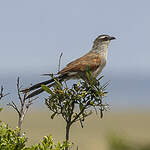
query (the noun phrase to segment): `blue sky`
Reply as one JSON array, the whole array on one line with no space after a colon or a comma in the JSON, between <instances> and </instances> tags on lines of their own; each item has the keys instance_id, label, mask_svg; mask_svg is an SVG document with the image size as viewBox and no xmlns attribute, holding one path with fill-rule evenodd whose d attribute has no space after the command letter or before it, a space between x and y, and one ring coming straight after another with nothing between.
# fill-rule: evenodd
<instances>
[{"instance_id":1,"label":"blue sky","mask_svg":"<svg viewBox=\"0 0 150 150\"><path fill-rule=\"evenodd\" d=\"M56 1L48 0L7 0L3 1L0 1L0 80L1 84L5 84L4 80L9 79L15 80L18 75L28 82L27 85L36 80L41 80L40 74L52 72L57 72L58 60L60 53L63 52L61 67L63 67L69 62L79 57L89 51L92 45L93 40L100 34L107 34L115 36L117 39L110 44L107 64L103 72L106 80L114 80L111 85L112 95L113 96L113 90L116 91L122 89L122 93L119 98L124 98L129 100L129 98L132 94L135 99L140 97L135 95L146 96L145 99L150 98L147 92L149 88L148 82L150 81L149 75L150 75L150 21L149 17L150 15L150 1L146 0L128 0L124 1L118 0L78 0L74 1L66 0L61 1L55 0ZM132 81L135 83L130 90L128 88ZM125 88L129 90L128 93L124 93ZM142 91L141 95L138 91Z\"/></svg>"}]
</instances>

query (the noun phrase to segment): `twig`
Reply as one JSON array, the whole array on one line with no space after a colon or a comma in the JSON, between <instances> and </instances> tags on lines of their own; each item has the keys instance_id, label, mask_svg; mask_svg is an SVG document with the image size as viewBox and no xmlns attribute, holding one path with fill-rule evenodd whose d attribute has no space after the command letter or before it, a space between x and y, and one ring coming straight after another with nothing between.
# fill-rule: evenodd
<instances>
[{"instance_id":1,"label":"twig","mask_svg":"<svg viewBox=\"0 0 150 150\"><path fill-rule=\"evenodd\" d=\"M22 96L20 91L21 87L20 86L20 81L18 76L17 81L17 90L18 98L20 102L20 107L15 104L13 100L12 102L7 104L7 105L11 107L17 112L19 117L17 118L19 118L18 121L19 135L17 136L21 136L22 124L25 116L30 106L32 105L33 101L37 99L38 98L30 99L26 99L28 93L27 92L22 94L24 95Z\"/></svg>"},{"instance_id":2,"label":"twig","mask_svg":"<svg viewBox=\"0 0 150 150\"><path fill-rule=\"evenodd\" d=\"M1 86L0 95L0 99L2 99L3 95L3 86Z\"/></svg>"},{"instance_id":3,"label":"twig","mask_svg":"<svg viewBox=\"0 0 150 150\"><path fill-rule=\"evenodd\" d=\"M20 93L20 88L19 83L20 85L19 78L18 76L17 81L17 91L18 97L20 101L21 105L23 105L23 103Z\"/></svg>"},{"instance_id":4,"label":"twig","mask_svg":"<svg viewBox=\"0 0 150 150\"><path fill-rule=\"evenodd\" d=\"M87 103L83 108L74 118L71 122L71 124L75 122L80 116L82 114L89 104Z\"/></svg>"},{"instance_id":5,"label":"twig","mask_svg":"<svg viewBox=\"0 0 150 150\"><path fill-rule=\"evenodd\" d=\"M60 71L61 59L61 58L63 54L62 51L59 58L58 71L59 72Z\"/></svg>"},{"instance_id":6,"label":"twig","mask_svg":"<svg viewBox=\"0 0 150 150\"><path fill-rule=\"evenodd\" d=\"M5 94L3 93L4 89L2 85L1 87L0 92L0 100L4 97L8 95L10 93Z\"/></svg>"},{"instance_id":7,"label":"twig","mask_svg":"<svg viewBox=\"0 0 150 150\"><path fill-rule=\"evenodd\" d=\"M18 114L20 116L21 115L19 110L14 102L12 100L12 102L7 104L7 105L12 107Z\"/></svg>"}]
</instances>

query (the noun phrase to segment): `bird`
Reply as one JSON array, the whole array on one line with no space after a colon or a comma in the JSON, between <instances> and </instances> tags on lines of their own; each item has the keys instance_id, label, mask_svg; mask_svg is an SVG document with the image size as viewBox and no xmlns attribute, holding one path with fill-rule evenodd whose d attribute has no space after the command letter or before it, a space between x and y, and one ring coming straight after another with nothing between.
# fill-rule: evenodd
<instances>
[{"instance_id":1,"label":"bird","mask_svg":"<svg viewBox=\"0 0 150 150\"><path fill-rule=\"evenodd\" d=\"M107 61L108 47L109 43L110 45L110 41L116 39L114 36L106 35L107 34L103 34L101 35L100 35L94 40L93 45L90 51L81 57L67 64L62 70L57 73L57 79L61 82L65 80L76 79L81 79L85 80L86 76L87 66L93 77L97 77L101 72L104 67L105 67ZM53 78L46 81L41 82L30 87L22 90L23 91L20 91L25 93L29 92L29 95L25 98L27 99L37 95L43 92L44 91L41 87L41 85L46 85L50 88L51 87L55 84L55 80Z\"/></svg>"}]
</instances>

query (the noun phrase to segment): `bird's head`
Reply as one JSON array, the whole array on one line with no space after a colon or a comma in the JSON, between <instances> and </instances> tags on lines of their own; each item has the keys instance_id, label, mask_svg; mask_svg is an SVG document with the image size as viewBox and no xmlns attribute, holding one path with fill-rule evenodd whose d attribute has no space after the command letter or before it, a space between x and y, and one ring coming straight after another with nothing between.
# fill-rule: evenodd
<instances>
[{"instance_id":1,"label":"bird's head","mask_svg":"<svg viewBox=\"0 0 150 150\"><path fill-rule=\"evenodd\" d=\"M117 39L115 37L103 34L103 35L98 36L94 41L93 49L94 47L94 49L100 47L101 45L105 45L108 46L111 40Z\"/></svg>"}]
</instances>

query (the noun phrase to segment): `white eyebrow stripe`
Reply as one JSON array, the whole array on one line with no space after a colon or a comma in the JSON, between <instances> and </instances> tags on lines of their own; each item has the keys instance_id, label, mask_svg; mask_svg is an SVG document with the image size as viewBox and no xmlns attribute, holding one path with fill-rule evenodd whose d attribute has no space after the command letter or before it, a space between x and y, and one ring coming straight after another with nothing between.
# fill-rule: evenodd
<instances>
[{"instance_id":1,"label":"white eyebrow stripe","mask_svg":"<svg viewBox=\"0 0 150 150\"><path fill-rule=\"evenodd\" d=\"M103 38L102 39L108 36L102 36L99 38Z\"/></svg>"}]
</instances>

